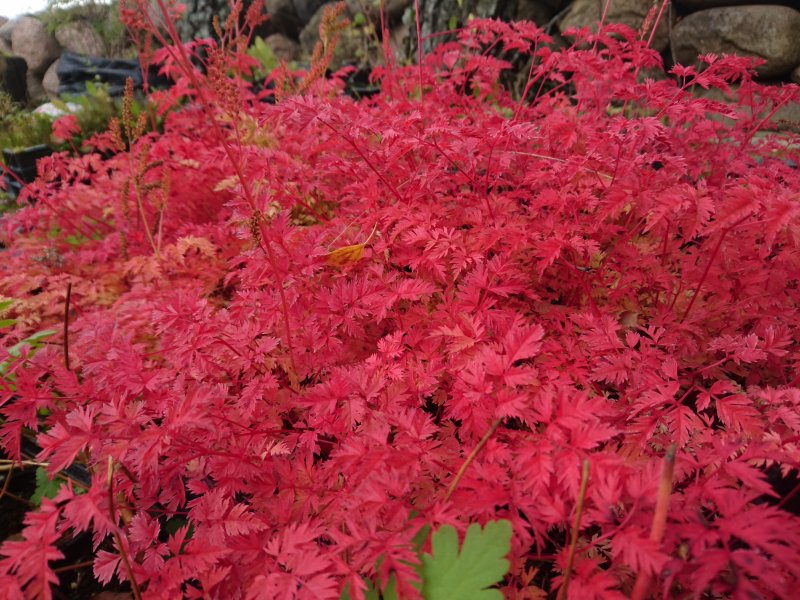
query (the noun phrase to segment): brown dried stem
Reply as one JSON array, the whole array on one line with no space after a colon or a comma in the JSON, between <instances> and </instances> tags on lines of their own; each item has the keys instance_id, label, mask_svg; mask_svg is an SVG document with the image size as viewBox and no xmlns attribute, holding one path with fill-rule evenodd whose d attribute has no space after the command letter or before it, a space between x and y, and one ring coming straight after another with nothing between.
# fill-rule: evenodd
<instances>
[{"instance_id":1,"label":"brown dried stem","mask_svg":"<svg viewBox=\"0 0 800 600\"><path fill-rule=\"evenodd\" d=\"M649 538L652 542L661 543L665 531L670 498L672 489L676 450L674 443L667 450L664 461L659 487L658 495ZM636 580L631 596L631 600L644 600L647 596L651 580L651 575L641 570Z\"/></svg>"},{"instance_id":2,"label":"brown dried stem","mask_svg":"<svg viewBox=\"0 0 800 600\"><path fill-rule=\"evenodd\" d=\"M571 533L570 544L566 568L564 574L564 580L558 595L558 600L564 600L567 596L568 588L572 573L576 551L580 526L588 484L590 465L589 461L584 459L582 463L581 481L577 501L576 512Z\"/></svg>"},{"instance_id":3,"label":"brown dried stem","mask_svg":"<svg viewBox=\"0 0 800 600\"><path fill-rule=\"evenodd\" d=\"M68 282L64 308L63 331L63 345L65 365L66 368L69 372L71 369L70 365L69 344L69 316L72 282Z\"/></svg>"},{"instance_id":4,"label":"brown dried stem","mask_svg":"<svg viewBox=\"0 0 800 600\"><path fill-rule=\"evenodd\" d=\"M107 485L108 489L109 509L111 520L115 528L114 534L127 575L131 585L133 595L135 600L142 600L141 591L136 581L126 549L125 549L120 531L117 525L117 518L115 512L115 506L113 486L113 460L110 456L108 460Z\"/></svg>"},{"instance_id":5,"label":"brown dried stem","mask_svg":"<svg viewBox=\"0 0 800 600\"><path fill-rule=\"evenodd\" d=\"M496 419L493 423L489 430L487 432L481 439L465 460L449 487L445 497L445 501L449 500L469 466L475 459L478 454L486 444L502 422L502 419Z\"/></svg>"}]
</instances>

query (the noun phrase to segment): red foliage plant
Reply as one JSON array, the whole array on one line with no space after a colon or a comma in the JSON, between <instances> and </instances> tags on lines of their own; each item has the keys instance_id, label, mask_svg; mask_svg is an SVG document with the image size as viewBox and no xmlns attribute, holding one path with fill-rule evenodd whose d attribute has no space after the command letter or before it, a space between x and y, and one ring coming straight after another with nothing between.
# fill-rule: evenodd
<instances>
[{"instance_id":1,"label":"red foliage plant","mask_svg":"<svg viewBox=\"0 0 800 600\"><path fill-rule=\"evenodd\" d=\"M353 598L363 597L366 577L383 585L394 572L401 597L417 598L413 536L423 527L507 519L513 523L511 569L501 589L508 598L533 598L563 586L573 522L577 521L568 598L624 598L633 593L673 597L792 597L800 584L800 522L782 488L798 469L800 433L800 185L797 137L764 134L777 107L798 99L797 88L757 86L743 58L704 56L702 69L675 66L665 78L660 56L623 26L570 32L573 45L560 49L535 25L477 20L425 58L420 68L389 65L376 72L382 93L357 102L342 93L343 81L277 71L279 100L267 104L237 75L249 66L232 35L205 44L205 69L178 44L157 53L177 84L152 98L165 117L164 133L155 134L129 116L93 142L116 153L42 159L40 178L23 192L23 209L7 218L0 291L17 300L5 347L44 327L61 330L67 284L72 282L68 346L56 340L14 362L5 374L0 442L8 456L20 458L20 438L35 436L51 475L77 462L93 474L87 491L70 482L27 518L23 538L0 547L0 596L50 598L60 539L91 530L98 581L127 580L145 598L337 598L347 585ZM497 81L513 56L529 73L522 96L512 97ZM695 98L692 87L727 89L736 80L740 105ZM671 491L661 480L669 449L675 452ZM583 461L589 465L588 485L581 496Z\"/></svg>"}]
</instances>

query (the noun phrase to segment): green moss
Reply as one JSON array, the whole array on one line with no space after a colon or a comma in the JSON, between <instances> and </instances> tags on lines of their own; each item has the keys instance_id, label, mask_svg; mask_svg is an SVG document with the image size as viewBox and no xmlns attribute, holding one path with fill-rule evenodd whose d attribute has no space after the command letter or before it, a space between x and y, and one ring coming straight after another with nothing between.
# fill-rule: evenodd
<instances>
[{"instance_id":1,"label":"green moss","mask_svg":"<svg viewBox=\"0 0 800 600\"><path fill-rule=\"evenodd\" d=\"M8 149L17 150L43 144L50 145L52 124L48 116L22 111L7 94L0 92L0 149Z\"/></svg>"}]
</instances>

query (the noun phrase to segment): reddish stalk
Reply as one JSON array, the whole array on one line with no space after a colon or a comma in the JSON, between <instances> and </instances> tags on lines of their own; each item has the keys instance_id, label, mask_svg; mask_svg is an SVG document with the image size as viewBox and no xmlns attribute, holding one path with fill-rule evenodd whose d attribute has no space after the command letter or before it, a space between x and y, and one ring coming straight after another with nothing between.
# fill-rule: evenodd
<instances>
[{"instance_id":1,"label":"reddish stalk","mask_svg":"<svg viewBox=\"0 0 800 600\"><path fill-rule=\"evenodd\" d=\"M478 443L468 456L457 473L453 481L450 485L444 499L445 501L449 500L470 465L474 461L478 454L487 443L502 422L502 419L498 419L493 422L491 427Z\"/></svg>"},{"instance_id":2,"label":"reddish stalk","mask_svg":"<svg viewBox=\"0 0 800 600\"><path fill-rule=\"evenodd\" d=\"M52 569L54 573L60 573L67 572L93 566L94 562L93 560L89 560L74 564L56 568Z\"/></svg>"},{"instance_id":3,"label":"reddish stalk","mask_svg":"<svg viewBox=\"0 0 800 600\"><path fill-rule=\"evenodd\" d=\"M672 492L676 450L676 445L672 444L667 450L664 461L659 487L658 495L649 538L652 542L661 543L666 527L670 497ZM636 580L630 600L642 600L646 599L652 576L648 573L640 571Z\"/></svg>"},{"instance_id":4,"label":"reddish stalk","mask_svg":"<svg viewBox=\"0 0 800 600\"><path fill-rule=\"evenodd\" d=\"M112 524L115 528L114 534L127 575L131 585L133 595L135 600L141 600L142 598L140 589L134 575L127 552L124 547L122 537L117 522L115 511L115 507L113 487L113 460L110 456L108 459L107 484L108 490L109 510Z\"/></svg>"},{"instance_id":5,"label":"reddish stalk","mask_svg":"<svg viewBox=\"0 0 800 600\"><path fill-rule=\"evenodd\" d=\"M207 98L189 58L172 21L163 0L155 0L164 18L171 41L178 49L177 59L183 72L189 77L191 83L211 124L217 141L221 144L234 170L236 176L240 183L246 202L254 213L259 209L245 176L240 161L234 155L232 148L223 134L211 108L211 103ZM278 280L277 285L281 301L284 325L287 337L285 341L288 349L291 366L296 375L296 369L288 310L288 304L283 287L283 279L278 268L269 244L264 242L262 233L262 241L261 246ZM150 17L146 15L154 34L162 45L169 46L164 38L158 32ZM263 223L259 226L263 230Z\"/></svg>"},{"instance_id":6,"label":"reddish stalk","mask_svg":"<svg viewBox=\"0 0 800 600\"><path fill-rule=\"evenodd\" d=\"M650 47L654 37L656 31L664 12L665 8L669 4L669 0L663 0L658 14L652 26L651 32L647 42L647 46Z\"/></svg>"},{"instance_id":7,"label":"reddish stalk","mask_svg":"<svg viewBox=\"0 0 800 600\"><path fill-rule=\"evenodd\" d=\"M662 267L666 265L667 257L667 251L670 228L671 222L667 220L666 230L665 230L664 234L662 250L661 265Z\"/></svg>"},{"instance_id":8,"label":"reddish stalk","mask_svg":"<svg viewBox=\"0 0 800 600\"><path fill-rule=\"evenodd\" d=\"M563 600L567 597L567 593L573 569L581 521L588 484L590 465L588 460L584 459L582 463L581 481L577 501L576 512L571 533L571 538L566 568L565 570L563 583L559 591L558 600Z\"/></svg>"},{"instance_id":9,"label":"reddish stalk","mask_svg":"<svg viewBox=\"0 0 800 600\"><path fill-rule=\"evenodd\" d=\"M366 155L359 147L351 137L341 132L334 126L323 119L319 118L320 122L322 123L350 144L359 156L367 165L389 189L393 195L399 202L404 203L404 199L397 188L389 181L383 175L374 165Z\"/></svg>"},{"instance_id":10,"label":"reddish stalk","mask_svg":"<svg viewBox=\"0 0 800 600\"><path fill-rule=\"evenodd\" d=\"M6 165L4 163L0 163L0 168L2 168L4 174L9 175L18 183L23 186L27 184L25 183L17 174Z\"/></svg>"},{"instance_id":11,"label":"reddish stalk","mask_svg":"<svg viewBox=\"0 0 800 600\"><path fill-rule=\"evenodd\" d=\"M725 238L729 232L747 219L750 215L746 215L734 224L724 229L716 245L713 250L709 260L687 308L680 320L679 323L683 323L689 314L698 297L704 283Z\"/></svg>"},{"instance_id":12,"label":"reddish stalk","mask_svg":"<svg viewBox=\"0 0 800 600\"><path fill-rule=\"evenodd\" d=\"M72 283L73 282L69 281L67 287L64 309L63 332L63 347L65 363L65 366L68 371L71 371L70 365L69 344L69 312L71 295Z\"/></svg>"},{"instance_id":13,"label":"reddish stalk","mask_svg":"<svg viewBox=\"0 0 800 600\"><path fill-rule=\"evenodd\" d=\"M420 7L419 0L415 0L415 22L417 38L417 49L418 71L420 95L420 99L422 98L423 90L422 58L422 42L420 16Z\"/></svg>"},{"instance_id":14,"label":"reddish stalk","mask_svg":"<svg viewBox=\"0 0 800 600\"><path fill-rule=\"evenodd\" d=\"M0 490L0 500L6 495L9 484L12 476L13 470L13 463L8 471L6 478L2 487Z\"/></svg>"}]
</instances>

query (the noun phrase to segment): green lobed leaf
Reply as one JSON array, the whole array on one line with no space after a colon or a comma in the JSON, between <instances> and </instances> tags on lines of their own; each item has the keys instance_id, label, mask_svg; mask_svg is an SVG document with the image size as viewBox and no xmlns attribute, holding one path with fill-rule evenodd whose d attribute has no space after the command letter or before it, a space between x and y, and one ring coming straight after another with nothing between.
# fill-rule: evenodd
<instances>
[{"instance_id":1,"label":"green lobed leaf","mask_svg":"<svg viewBox=\"0 0 800 600\"><path fill-rule=\"evenodd\" d=\"M443 526L432 535L432 554L423 554L422 559L423 595L426 600L502 600L501 591L489 588L501 581L509 569L509 562L504 558L510 550L510 542L512 531L511 523L507 520L491 521L482 529L479 524L473 524L468 528L460 553L456 529L450 526Z\"/></svg>"},{"instance_id":2,"label":"green lobed leaf","mask_svg":"<svg viewBox=\"0 0 800 600\"><path fill-rule=\"evenodd\" d=\"M42 498L47 498L51 499L56 496L61 486L65 484L64 480L58 477L50 479L46 469L43 467L38 467L35 476L36 485L35 490L31 498L31 503L37 506L41 504Z\"/></svg>"}]
</instances>

